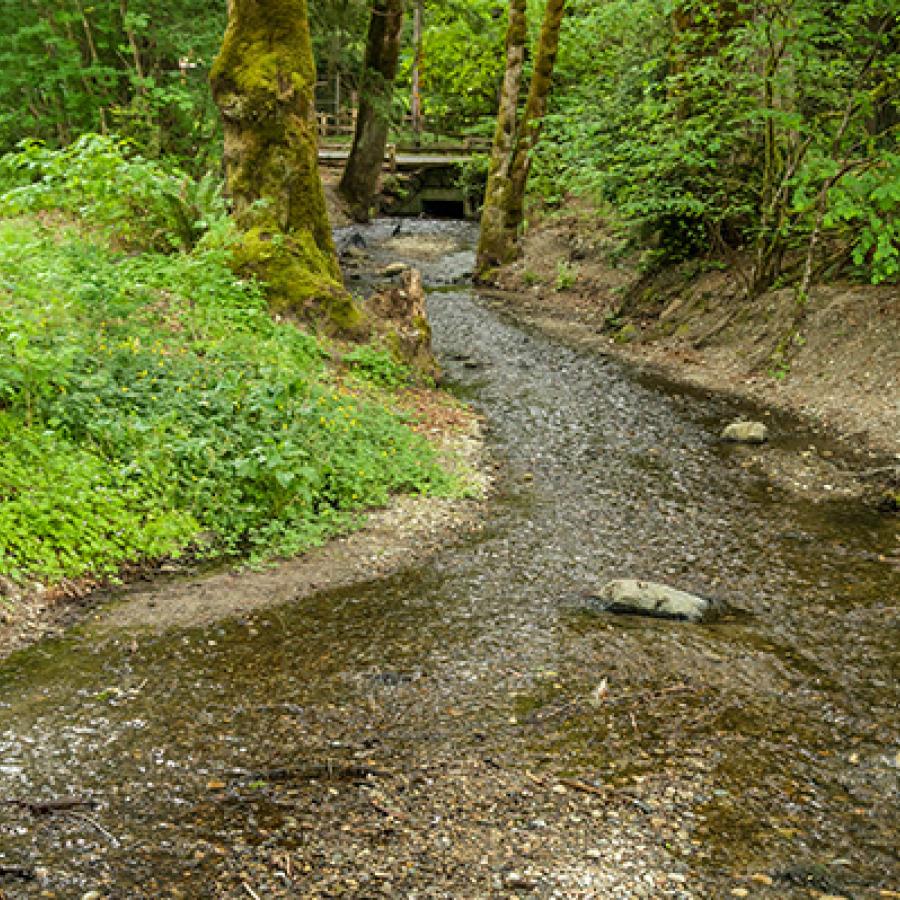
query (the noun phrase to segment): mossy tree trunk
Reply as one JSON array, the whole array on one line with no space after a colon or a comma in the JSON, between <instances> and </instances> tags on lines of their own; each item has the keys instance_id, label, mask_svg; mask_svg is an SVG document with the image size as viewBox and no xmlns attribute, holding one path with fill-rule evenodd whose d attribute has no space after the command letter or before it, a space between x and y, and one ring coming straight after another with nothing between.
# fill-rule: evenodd
<instances>
[{"instance_id":1,"label":"mossy tree trunk","mask_svg":"<svg viewBox=\"0 0 900 900\"><path fill-rule=\"evenodd\" d=\"M403 17L403 0L375 0L370 19L354 141L339 187L340 195L349 202L351 215L358 221L368 221L377 191L388 136L393 89L399 58Z\"/></svg>"},{"instance_id":2,"label":"mossy tree trunk","mask_svg":"<svg viewBox=\"0 0 900 900\"><path fill-rule=\"evenodd\" d=\"M229 0L227 32L211 73L212 90L224 122L227 186L241 239L235 251L235 265L241 273L255 275L267 284L272 311L292 314L329 331L351 331L359 326L362 317L343 287L327 214L318 164L314 101L315 69L313 61L306 0Z\"/></svg>"},{"instance_id":3,"label":"mossy tree trunk","mask_svg":"<svg viewBox=\"0 0 900 900\"><path fill-rule=\"evenodd\" d=\"M538 141L547 107L558 50L561 27L565 9L565 0L548 0L543 21L534 68L510 176L511 184L507 217L507 231L511 240L516 241L524 220L524 199L533 153Z\"/></svg>"},{"instance_id":4,"label":"mossy tree trunk","mask_svg":"<svg viewBox=\"0 0 900 900\"><path fill-rule=\"evenodd\" d=\"M521 86L527 35L526 0L510 0L508 28L506 38L506 69L500 95L498 115L493 142L484 202L482 211L476 270L478 276L484 276L491 268L508 261L509 247L507 236L506 211L509 205L510 177L518 133L518 102Z\"/></svg>"},{"instance_id":5,"label":"mossy tree trunk","mask_svg":"<svg viewBox=\"0 0 900 900\"><path fill-rule=\"evenodd\" d=\"M524 201L533 150L537 144L546 110L559 43L559 37L565 9L565 0L548 0L545 12L526 106L520 122L517 112L522 67L524 62L526 4L520 0L510 0L510 17L507 38L507 68L502 93L483 212L476 268L477 277L484 279L492 268L512 261L517 256L519 235L524 219Z\"/></svg>"}]
</instances>

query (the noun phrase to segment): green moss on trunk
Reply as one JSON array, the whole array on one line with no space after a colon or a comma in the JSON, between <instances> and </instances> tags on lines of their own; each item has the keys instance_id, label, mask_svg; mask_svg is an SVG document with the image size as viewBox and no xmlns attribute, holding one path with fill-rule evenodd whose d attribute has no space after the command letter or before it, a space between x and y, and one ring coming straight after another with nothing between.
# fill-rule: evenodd
<instances>
[{"instance_id":1,"label":"green moss on trunk","mask_svg":"<svg viewBox=\"0 0 900 900\"><path fill-rule=\"evenodd\" d=\"M228 190L234 205L234 219L243 236L234 258L239 272L255 275L267 283L272 309L293 313L329 330L342 330L349 321L356 328L362 319L343 288L319 175L314 110L315 71L310 40L306 0L231 0L227 31L211 74L212 89L223 118L225 137L224 153Z\"/></svg>"},{"instance_id":2,"label":"green moss on trunk","mask_svg":"<svg viewBox=\"0 0 900 900\"><path fill-rule=\"evenodd\" d=\"M524 198L533 150L537 143L547 105L558 48L561 25L565 9L565 0L548 0L527 100L521 123L517 123L517 104L524 53L526 10L522 0L510 0L510 17L507 38L507 68L502 92L482 219L482 228L476 268L476 276L483 281L491 268L511 262L518 254L518 240L524 217Z\"/></svg>"},{"instance_id":3,"label":"green moss on trunk","mask_svg":"<svg viewBox=\"0 0 900 900\"><path fill-rule=\"evenodd\" d=\"M539 139L547 106L559 44L560 31L565 10L565 0L548 0L543 21L530 87L510 176L509 200L507 209L506 226L510 240L517 241L519 232L524 220L524 198L534 149Z\"/></svg>"},{"instance_id":4,"label":"green moss on trunk","mask_svg":"<svg viewBox=\"0 0 900 900\"><path fill-rule=\"evenodd\" d=\"M506 67L501 93L482 214L476 269L477 278L484 280L489 270L514 259L514 246L510 246L505 223L511 185L509 177L515 151L518 130L517 107L525 58L525 48L527 36L526 0L511 0L506 41Z\"/></svg>"}]
</instances>

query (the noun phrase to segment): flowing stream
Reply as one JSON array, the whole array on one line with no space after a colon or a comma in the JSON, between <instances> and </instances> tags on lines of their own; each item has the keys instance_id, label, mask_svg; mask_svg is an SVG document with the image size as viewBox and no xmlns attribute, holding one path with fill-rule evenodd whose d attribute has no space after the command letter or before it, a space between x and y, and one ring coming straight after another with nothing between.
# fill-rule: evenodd
<instances>
[{"instance_id":1,"label":"flowing stream","mask_svg":"<svg viewBox=\"0 0 900 900\"><path fill-rule=\"evenodd\" d=\"M615 361L530 331L460 281L471 264L472 229L461 223L414 221L392 235L393 223L378 222L361 232L375 261L406 259L425 271L436 351L452 387L482 411L501 474L483 532L463 538L421 567L350 589L327 592L209 628L99 641L88 626L16 654L0 670L0 896L129 897L721 897L737 886L755 897L900 896L898 861L898 586L895 521L845 500L817 504L783 491L742 465L750 450L719 443L718 432L741 408L638 376ZM648 577L723 600L727 612L701 626L599 614L584 599L608 578ZM773 447L821 442L792 421L774 417ZM11 804L73 797L95 804L50 810ZM424 256L415 248L440 239L443 252Z\"/></svg>"}]
</instances>

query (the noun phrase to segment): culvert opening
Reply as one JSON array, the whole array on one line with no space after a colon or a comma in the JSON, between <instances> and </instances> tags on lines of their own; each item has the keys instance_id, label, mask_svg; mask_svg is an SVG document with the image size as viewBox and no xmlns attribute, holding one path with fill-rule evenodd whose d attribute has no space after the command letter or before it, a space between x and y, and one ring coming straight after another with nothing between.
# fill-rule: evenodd
<instances>
[{"instance_id":1,"label":"culvert opening","mask_svg":"<svg viewBox=\"0 0 900 900\"><path fill-rule=\"evenodd\" d=\"M454 219L461 219L465 218L465 206L463 200L432 200L422 199L422 214L431 218Z\"/></svg>"}]
</instances>

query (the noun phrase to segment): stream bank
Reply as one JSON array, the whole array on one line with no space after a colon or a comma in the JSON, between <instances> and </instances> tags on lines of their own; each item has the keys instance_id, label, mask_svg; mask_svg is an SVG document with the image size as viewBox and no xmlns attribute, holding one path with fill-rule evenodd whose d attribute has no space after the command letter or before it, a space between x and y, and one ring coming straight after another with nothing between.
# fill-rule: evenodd
<instances>
[{"instance_id":1,"label":"stream bank","mask_svg":"<svg viewBox=\"0 0 900 900\"><path fill-rule=\"evenodd\" d=\"M889 897L900 881L896 849L898 575L889 562L897 538L891 522L850 497L817 504L746 465L748 448L719 442L721 424L748 412L734 401L678 389L528 326L462 284L472 236L462 224L418 222L373 224L363 235L376 269L388 258L411 262L418 247L445 248L423 261L436 351L450 385L485 417L488 453L503 465L480 530L387 578L314 593L201 627L175 627L166 632L94 623L15 655L0 668L0 796L18 801L0 808L0 865L25 873L1 883L16 896L184 897L534 897L538 898ZM585 600L611 577L653 578L721 601L726 613L705 625L598 615ZM782 452L817 439L793 419L772 421L770 449ZM81 808L40 815L40 805L67 796L85 801Z\"/></svg>"},{"instance_id":2,"label":"stream bank","mask_svg":"<svg viewBox=\"0 0 900 900\"><path fill-rule=\"evenodd\" d=\"M897 285L871 286L847 283L818 286L812 291L800 335L783 361L772 358L796 311L792 289L773 290L749 302L742 295L738 259L731 269L694 260L651 276L642 276L633 257L620 255L620 242L605 231L596 211L575 205L567 212L535 217L523 241L523 258L498 274L499 298L520 316L563 340L626 359L644 371L699 389L743 398L757 406L801 419L807 427L843 444L857 459L855 468L862 472L888 468L887 478L870 477L853 489L854 478L825 459L809 459L804 472L771 472L786 484L822 497L831 492L822 486L840 481L841 489L879 499L900 496L897 468L900 457L900 295Z\"/></svg>"}]
</instances>

